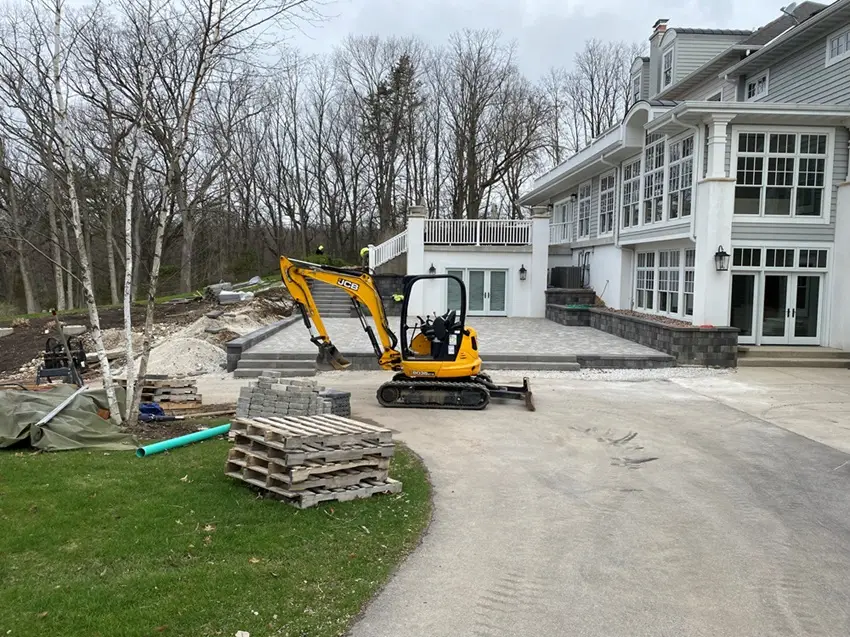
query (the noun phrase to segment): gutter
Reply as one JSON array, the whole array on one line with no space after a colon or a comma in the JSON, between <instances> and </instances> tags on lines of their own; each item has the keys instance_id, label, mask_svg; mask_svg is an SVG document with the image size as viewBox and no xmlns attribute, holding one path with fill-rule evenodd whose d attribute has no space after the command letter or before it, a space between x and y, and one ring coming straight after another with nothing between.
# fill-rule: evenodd
<instances>
[{"instance_id":1,"label":"gutter","mask_svg":"<svg viewBox=\"0 0 850 637\"><path fill-rule=\"evenodd\" d=\"M703 154L701 145L698 149L696 142L701 138L699 126L687 124L678 119L678 113L672 112L671 119L674 123L694 131L694 152L695 156L694 169L694 182L693 186L696 186L697 179L702 173L702 162ZM698 189L694 187L693 192L692 210L690 222L690 238L696 244L695 227L695 219L697 207L697 195Z\"/></svg>"},{"instance_id":2,"label":"gutter","mask_svg":"<svg viewBox=\"0 0 850 637\"><path fill-rule=\"evenodd\" d=\"M762 56L763 52L768 51L790 40L800 34L804 33L814 26L841 9L847 8L847 3L842 0L837 0L796 26L789 29L782 34L778 36L751 55L729 69L728 68L726 77L734 73L741 74L739 70L748 65L754 59L758 59Z\"/></svg>"}]
</instances>

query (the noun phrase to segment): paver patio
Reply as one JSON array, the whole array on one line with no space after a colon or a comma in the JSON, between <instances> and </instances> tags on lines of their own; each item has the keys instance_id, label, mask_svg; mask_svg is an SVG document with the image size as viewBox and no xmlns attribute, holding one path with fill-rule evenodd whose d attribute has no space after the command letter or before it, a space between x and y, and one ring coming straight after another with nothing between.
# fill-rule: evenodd
<instances>
[{"instance_id":1,"label":"paver patio","mask_svg":"<svg viewBox=\"0 0 850 637\"><path fill-rule=\"evenodd\" d=\"M541 318L514 318L470 317L467 324L477 330L482 352L493 354L504 354L602 356L642 356L663 354L658 351L589 327L576 327L566 326ZM344 353L370 353L372 349L367 336L357 318L327 318L324 322L330 336L337 348ZM285 352L314 354L316 350L300 320L250 349L245 353L273 353ZM390 326L395 332L398 327L398 319L390 316Z\"/></svg>"}]
</instances>

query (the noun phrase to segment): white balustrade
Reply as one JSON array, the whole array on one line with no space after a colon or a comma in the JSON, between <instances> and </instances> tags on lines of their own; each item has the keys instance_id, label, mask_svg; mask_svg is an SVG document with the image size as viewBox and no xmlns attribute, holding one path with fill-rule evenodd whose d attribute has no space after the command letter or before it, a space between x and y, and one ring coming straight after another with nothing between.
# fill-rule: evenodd
<instances>
[{"instance_id":1,"label":"white balustrade","mask_svg":"<svg viewBox=\"0 0 850 637\"><path fill-rule=\"evenodd\" d=\"M574 223L570 222L563 222L561 223L555 223L550 225L550 237L549 241L550 245L564 244L573 242L573 233Z\"/></svg>"},{"instance_id":2,"label":"white balustrade","mask_svg":"<svg viewBox=\"0 0 850 637\"><path fill-rule=\"evenodd\" d=\"M531 243L532 220L485 219L428 219L425 223L425 243L441 245L527 245Z\"/></svg>"},{"instance_id":3,"label":"white balustrade","mask_svg":"<svg viewBox=\"0 0 850 637\"><path fill-rule=\"evenodd\" d=\"M369 259L369 268L373 269L393 259L407 251L407 231L405 230L384 242L376 246L370 246Z\"/></svg>"}]
</instances>

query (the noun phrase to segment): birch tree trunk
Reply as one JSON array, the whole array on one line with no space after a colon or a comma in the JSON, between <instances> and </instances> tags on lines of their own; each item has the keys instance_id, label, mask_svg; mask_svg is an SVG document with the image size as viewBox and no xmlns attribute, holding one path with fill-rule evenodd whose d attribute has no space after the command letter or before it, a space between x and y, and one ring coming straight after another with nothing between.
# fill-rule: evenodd
<instances>
[{"instance_id":1,"label":"birch tree trunk","mask_svg":"<svg viewBox=\"0 0 850 637\"><path fill-rule=\"evenodd\" d=\"M63 310L67 309L65 294L64 273L62 269L62 253L58 227L55 195L56 191L53 161L46 156L44 160L46 169L47 191L47 209L51 240L52 258L56 296L56 310Z\"/></svg>"},{"instance_id":2,"label":"birch tree trunk","mask_svg":"<svg viewBox=\"0 0 850 637\"><path fill-rule=\"evenodd\" d=\"M133 152L128 173L128 178L125 196L125 211L124 226L125 242L124 246L125 262L125 269L123 303L124 324L126 344L126 391L124 416L127 423L132 422L131 417L136 417L134 413L135 381L135 366L132 336L133 335L132 324L133 276L133 222L134 200L134 181L140 154L140 148L138 142L138 127L133 130Z\"/></svg>"},{"instance_id":3,"label":"birch tree trunk","mask_svg":"<svg viewBox=\"0 0 850 637\"><path fill-rule=\"evenodd\" d=\"M110 299L112 305L117 305L119 301L117 283L117 279L114 248L113 243L114 232L113 211L112 204L114 187L115 171L115 159L113 155L110 162L105 211L105 232L106 252L108 271L110 290Z\"/></svg>"},{"instance_id":4,"label":"birch tree trunk","mask_svg":"<svg viewBox=\"0 0 850 637\"><path fill-rule=\"evenodd\" d=\"M55 0L54 10L52 64L53 72L53 86L56 114L56 131L65 165L65 174L73 228L81 271L84 298L86 302L96 352L101 368L111 419L117 424L121 424L121 413L117 400L110 367L103 342L98 309L94 295L92 271L87 249L74 176L70 140L67 134L67 110L62 88L61 72L62 44L62 18L63 0Z\"/></svg>"}]
</instances>

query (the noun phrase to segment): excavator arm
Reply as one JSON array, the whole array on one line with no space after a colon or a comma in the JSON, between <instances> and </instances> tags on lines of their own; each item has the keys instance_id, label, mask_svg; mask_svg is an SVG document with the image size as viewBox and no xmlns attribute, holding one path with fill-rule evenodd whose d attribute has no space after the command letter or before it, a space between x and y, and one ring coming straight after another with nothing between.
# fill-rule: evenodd
<instances>
[{"instance_id":1,"label":"excavator arm","mask_svg":"<svg viewBox=\"0 0 850 637\"><path fill-rule=\"evenodd\" d=\"M402 370L402 354L396 349L398 341L388 324L382 300L373 278L368 272L355 269L325 266L280 256L280 266L282 281L298 306L305 324L310 332L311 340L319 349L318 360L337 369L346 369L350 364L332 343L308 284L308 278L337 287L348 294L373 347L380 366L385 370ZM369 324L360 307L360 303L367 308L374 322L374 327Z\"/></svg>"}]
</instances>

